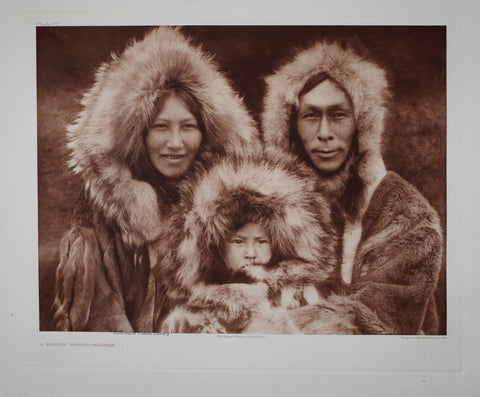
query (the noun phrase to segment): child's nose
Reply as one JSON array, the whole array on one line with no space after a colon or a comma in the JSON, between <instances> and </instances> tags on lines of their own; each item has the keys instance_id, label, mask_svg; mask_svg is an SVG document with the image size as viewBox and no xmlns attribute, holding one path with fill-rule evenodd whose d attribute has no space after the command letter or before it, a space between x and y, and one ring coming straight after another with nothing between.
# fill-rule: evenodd
<instances>
[{"instance_id":1,"label":"child's nose","mask_svg":"<svg viewBox=\"0 0 480 397\"><path fill-rule=\"evenodd\" d=\"M244 255L246 259L255 259L256 257L256 250L254 244L247 244L245 248L245 251Z\"/></svg>"}]
</instances>

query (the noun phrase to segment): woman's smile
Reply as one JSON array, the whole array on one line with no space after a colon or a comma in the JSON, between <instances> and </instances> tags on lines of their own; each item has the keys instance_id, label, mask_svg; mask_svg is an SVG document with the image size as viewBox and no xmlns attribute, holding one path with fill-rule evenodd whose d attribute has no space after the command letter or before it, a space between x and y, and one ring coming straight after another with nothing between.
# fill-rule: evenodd
<instances>
[{"instance_id":1,"label":"woman's smile","mask_svg":"<svg viewBox=\"0 0 480 397\"><path fill-rule=\"evenodd\" d=\"M169 160L176 161L178 161L183 159L187 156L184 154L161 154L161 156Z\"/></svg>"}]
</instances>

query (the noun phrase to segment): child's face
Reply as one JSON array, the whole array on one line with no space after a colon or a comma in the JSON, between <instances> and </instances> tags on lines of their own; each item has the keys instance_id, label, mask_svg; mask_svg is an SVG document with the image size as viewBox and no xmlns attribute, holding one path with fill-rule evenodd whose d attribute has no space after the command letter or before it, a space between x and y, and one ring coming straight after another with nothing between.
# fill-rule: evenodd
<instances>
[{"instance_id":1,"label":"child's face","mask_svg":"<svg viewBox=\"0 0 480 397\"><path fill-rule=\"evenodd\" d=\"M225 257L225 261L226 267L234 271L239 271L247 265L267 265L272 256L270 241L264 229L260 224L252 223L248 223L233 233L232 237L226 242Z\"/></svg>"}]
</instances>

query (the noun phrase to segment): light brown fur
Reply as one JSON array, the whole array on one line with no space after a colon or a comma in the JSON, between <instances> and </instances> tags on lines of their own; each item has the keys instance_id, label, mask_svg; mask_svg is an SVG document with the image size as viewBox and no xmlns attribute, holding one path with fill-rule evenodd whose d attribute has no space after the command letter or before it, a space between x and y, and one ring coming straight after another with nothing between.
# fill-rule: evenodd
<instances>
[{"instance_id":1,"label":"light brown fur","mask_svg":"<svg viewBox=\"0 0 480 397\"><path fill-rule=\"evenodd\" d=\"M223 332L239 332L253 317L263 317L272 311L268 298L275 294L281 295L279 305L287 307L299 306L305 286L320 284L335 273L336 266L337 232L332 222L329 204L306 168L300 165L295 157L278 151L267 151L241 158L229 158L222 161L198 178L194 188L189 185L185 201L178 206L179 213L171 218L172 223L171 230L179 230L169 244L158 243L157 250L159 258L157 278L162 287L162 301L158 304L157 325L161 331L194 330L198 332L198 312L208 312L210 317L216 317L225 328ZM212 284L205 276L222 264L223 259L213 255L231 232L232 223L243 204L259 210L259 218L283 260L266 267L254 266L244 270L253 283L228 283ZM179 319L180 314L184 316L183 320ZM179 304L182 309L175 309Z\"/></svg>"}]
</instances>

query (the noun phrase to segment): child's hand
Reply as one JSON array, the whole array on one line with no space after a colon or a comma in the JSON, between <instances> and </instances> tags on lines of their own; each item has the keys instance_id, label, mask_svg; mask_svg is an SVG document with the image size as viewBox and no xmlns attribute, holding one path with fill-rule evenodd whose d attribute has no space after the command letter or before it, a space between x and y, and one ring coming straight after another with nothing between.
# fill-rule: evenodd
<instances>
[{"instance_id":1,"label":"child's hand","mask_svg":"<svg viewBox=\"0 0 480 397\"><path fill-rule=\"evenodd\" d=\"M232 284L210 285L198 285L194 290L186 306L191 311L197 312L200 307L216 319L229 330L240 329L248 323L254 316L261 316L272 309L268 300L268 286L263 283L246 284L240 283L230 283Z\"/></svg>"},{"instance_id":2,"label":"child's hand","mask_svg":"<svg viewBox=\"0 0 480 397\"><path fill-rule=\"evenodd\" d=\"M298 287L288 286L282 288L280 294L280 299L279 306L285 309L293 309L305 305L321 304L324 299L322 295L317 290L314 285L310 284L302 287Z\"/></svg>"},{"instance_id":3,"label":"child's hand","mask_svg":"<svg viewBox=\"0 0 480 397\"><path fill-rule=\"evenodd\" d=\"M303 297L307 304L311 305L312 304L320 304L324 299L317 289L312 285L308 285L304 287L303 292Z\"/></svg>"},{"instance_id":4,"label":"child's hand","mask_svg":"<svg viewBox=\"0 0 480 397\"><path fill-rule=\"evenodd\" d=\"M236 303L241 312L247 312L251 315L261 315L271 310L270 304L268 300L268 286L263 283L255 283L253 284L231 284L231 297Z\"/></svg>"},{"instance_id":5,"label":"child's hand","mask_svg":"<svg viewBox=\"0 0 480 397\"><path fill-rule=\"evenodd\" d=\"M267 278L267 272L264 268L263 266L257 265L246 265L243 269L246 275L253 279L253 280L261 282L261 281L265 281Z\"/></svg>"},{"instance_id":6,"label":"child's hand","mask_svg":"<svg viewBox=\"0 0 480 397\"><path fill-rule=\"evenodd\" d=\"M280 308L281 307L285 309L291 309L296 308L301 306L301 302L299 300L295 299L296 289L293 287L285 287L285 288L281 290L280 304Z\"/></svg>"}]
</instances>

